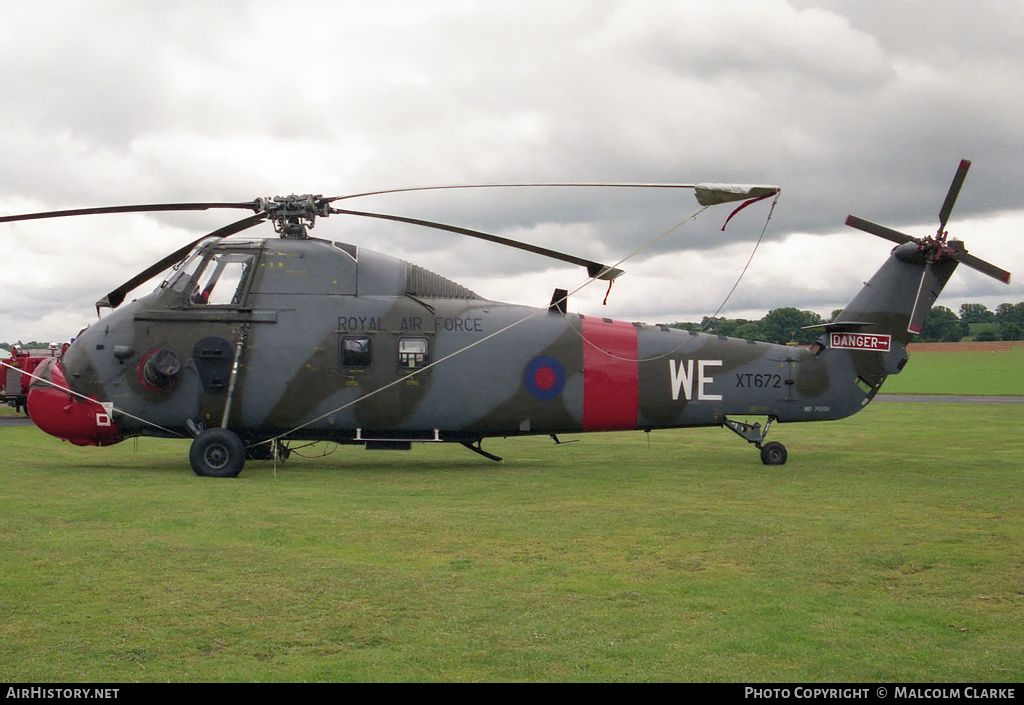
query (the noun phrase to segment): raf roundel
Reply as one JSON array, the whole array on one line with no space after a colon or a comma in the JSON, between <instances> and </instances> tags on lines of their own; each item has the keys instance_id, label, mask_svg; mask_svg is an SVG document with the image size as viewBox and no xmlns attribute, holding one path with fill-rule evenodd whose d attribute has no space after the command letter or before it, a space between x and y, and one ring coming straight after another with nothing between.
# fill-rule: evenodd
<instances>
[{"instance_id":1,"label":"raf roundel","mask_svg":"<svg viewBox=\"0 0 1024 705\"><path fill-rule=\"evenodd\" d=\"M538 356L529 363L524 374L524 381L528 391L535 398L541 401L551 400L560 395L565 385L566 378L564 369L557 359L549 356Z\"/></svg>"}]
</instances>

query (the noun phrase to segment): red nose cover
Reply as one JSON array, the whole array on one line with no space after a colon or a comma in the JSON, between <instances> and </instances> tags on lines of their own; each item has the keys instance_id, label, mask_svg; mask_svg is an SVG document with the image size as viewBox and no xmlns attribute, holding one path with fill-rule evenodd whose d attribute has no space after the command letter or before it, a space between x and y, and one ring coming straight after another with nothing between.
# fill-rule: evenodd
<instances>
[{"instance_id":1,"label":"red nose cover","mask_svg":"<svg viewBox=\"0 0 1024 705\"><path fill-rule=\"evenodd\" d=\"M36 426L47 433L80 446L104 446L114 444L124 440L111 417L112 407L91 399L87 400L69 393L69 387L58 362L54 361L47 372L53 386L44 386L36 382L27 394L29 414Z\"/></svg>"}]
</instances>

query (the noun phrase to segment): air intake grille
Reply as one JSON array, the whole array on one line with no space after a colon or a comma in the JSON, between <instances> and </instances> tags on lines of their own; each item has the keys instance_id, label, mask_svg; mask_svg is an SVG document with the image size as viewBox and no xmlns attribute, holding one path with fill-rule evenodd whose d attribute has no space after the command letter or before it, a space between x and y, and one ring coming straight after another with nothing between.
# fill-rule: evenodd
<instances>
[{"instance_id":1,"label":"air intake grille","mask_svg":"<svg viewBox=\"0 0 1024 705\"><path fill-rule=\"evenodd\" d=\"M414 264L407 263L406 278L406 293L413 296L424 298L444 298L481 299L478 295L470 290L452 281Z\"/></svg>"}]
</instances>

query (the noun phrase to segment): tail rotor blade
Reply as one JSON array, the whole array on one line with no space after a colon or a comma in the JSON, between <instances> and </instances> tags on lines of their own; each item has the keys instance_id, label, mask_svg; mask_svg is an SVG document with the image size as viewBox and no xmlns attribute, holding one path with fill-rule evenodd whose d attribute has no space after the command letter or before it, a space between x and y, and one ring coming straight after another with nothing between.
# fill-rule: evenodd
<instances>
[{"instance_id":1,"label":"tail rotor blade","mask_svg":"<svg viewBox=\"0 0 1024 705\"><path fill-rule=\"evenodd\" d=\"M900 244L917 240L912 237L891 229L851 215L846 219L846 225Z\"/></svg>"},{"instance_id":2,"label":"tail rotor blade","mask_svg":"<svg viewBox=\"0 0 1024 705\"><path fill-rule=\"evenodd\" d=\"M964 252L956 256L959 262L993 278L1008 284L1010 281L1011 273L985 261L968 253Z\"/></svg>"},{"instance_id":3,"label":"tail rotor blade","mask_svg":"<svg viewBox=\"0 0 1024 705\"><path fill-rule=\"evenodd\" d=\"M939 234L941 235L945 229L946 224L965 180L971 164L969 160L963 159L959 165L939 214L940 223Z\"/></svg>"},{"instance_id":4,"label":"tail rotor blade","mask_svg":"<svg viewBox=\"0 0 1024 705\"><path fill-rule=\"evenodd\" d=\"M921 276L914 304L908 324L908 331L916 335L922 332L925 318L936 297L936 278L930 265L922 269ZM941 284L937 288L941 290Z\"/></svg>"}]
</instances>

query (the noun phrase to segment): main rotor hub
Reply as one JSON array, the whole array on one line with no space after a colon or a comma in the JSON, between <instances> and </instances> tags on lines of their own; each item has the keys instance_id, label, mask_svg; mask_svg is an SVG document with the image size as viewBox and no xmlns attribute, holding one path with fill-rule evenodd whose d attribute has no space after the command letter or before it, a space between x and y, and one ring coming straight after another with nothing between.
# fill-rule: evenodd
<instances>
[{"instance_id":1,"label":"main rotor hub","mask_svg":"<svg viewBox=\"0 0 1024 705\"><path fill-rule=\"evenodd\" d=\"M328 199L321 195L312 195L308 194L259 198L254 203L255 211L266 213L268 219L272 221L275 231L283 238L303 239L308 237L307 229L314 228L316 216L328 217L330 207Z\"/></svg>"}]
</instances>

